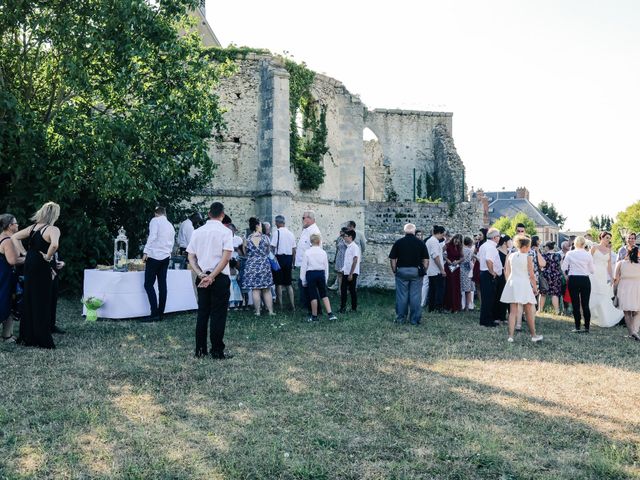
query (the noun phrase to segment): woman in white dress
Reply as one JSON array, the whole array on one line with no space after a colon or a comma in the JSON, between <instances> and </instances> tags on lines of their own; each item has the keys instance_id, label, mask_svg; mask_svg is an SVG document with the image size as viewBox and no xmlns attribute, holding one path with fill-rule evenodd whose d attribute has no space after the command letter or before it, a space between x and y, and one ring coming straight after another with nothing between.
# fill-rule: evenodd
<instances>
[{"instance_id":1,"label":"woman in white dress","mask_svg":"<svg viewBox=\"0 0 640 480\"><path fill-rule=\"evenodd\" d=\"M613 272L611 260L611 233L604 231L600 235L600 243L592 247L591 252L594 262L595 272L590 276L591 286L591 294L589 302L589 306L591 313L591 322L601 327L611 327L617 325L624 316L622 311L614 307L612 299L613 297L613 287L609 280L613 278Z\"/></svg>"},{"instance_id":2,"label":"woman in white dress","mask_svg":"<svg viewBox=\"0 0 640 480\"><path fill-rule=\"evenodd\" d=\"M638 262L638 247L634 246L628 252L622 261L618 262L616 267L615 282L617 286L617 295L619 302L619 306L624 312L625 322L629 332L629 336L635 340L640 341L639 331L640 329L640 265Z\"/></svg>"},{"instance_id":3,"label":"woman in white dress","mask_svg":"<svg viewBox=\"0 0 640 480\"><path fill-rule=\"evenodd\" d=\"M513 343L518 309L518 305L523 305L532 342L538 342L543 339L543 335L536 335L535 326L535 312L536 298L538 294L537 283L534 272L533 260L529 254L531 243L530 238L518 234L514 239L514 244L518 251L512 253L508 256L505 267L506 283L500 301L504 303L510 304L509 323L508 327L509 333L508 341Z\"/></svg>"}]
</instances>

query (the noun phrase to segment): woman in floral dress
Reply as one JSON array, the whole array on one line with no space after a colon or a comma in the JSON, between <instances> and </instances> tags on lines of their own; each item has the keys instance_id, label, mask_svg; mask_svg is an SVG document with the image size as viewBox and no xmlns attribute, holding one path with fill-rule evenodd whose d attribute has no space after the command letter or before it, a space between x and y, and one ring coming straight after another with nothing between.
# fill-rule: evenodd
<instances>
[{"instance_id":1,"label":"woman in floral dress","mask_svg":"<svg viewBox=\"0 0 640 480\"><path fill-rule=\"evenodd\" d=\"M545 252L542 256L546 262L546 268L540 273L544 280L540 281L539 311L543 311L545 304L547 295L551 296L552 305L556 314L560 314L559 303L559 298L562 294L562 285L561 254L554 251L555 246L555 242L547 242L545 246Z\"/></svg>"},{"instance_id":2,"label":"woman in floral dress","mask_svg":"<svg viewBox=\"0 0 640 480\"><path fill-rule=\"evenodd\" d=\"M243 279L243 288L252 290L253 302L256 316L260 316L261 297L270 315L274 315L273 308L273 298L271 292L271 285L273 285L273 280L269 258L270 244L269 237L262 234L262 226L258 218L252 217L249 220L249 226L251 233L246 240L245 249L247 256Z\"/></svg>"},{"instance_id":3,"label":"woman in floral dress","mask_svg":"<svg viewBox=\"0 0 640 480\"><path fill-rule=\"evenodd\" d=\"M464 237L463 256L463 261L460 267L461 292L465 294L465 300L464 311L472 310L474 308L473 299L473 293L475 290L475 284L472 277L475 260L475 251L473 241L470 237Z\"/></svg>"}]
</instances>

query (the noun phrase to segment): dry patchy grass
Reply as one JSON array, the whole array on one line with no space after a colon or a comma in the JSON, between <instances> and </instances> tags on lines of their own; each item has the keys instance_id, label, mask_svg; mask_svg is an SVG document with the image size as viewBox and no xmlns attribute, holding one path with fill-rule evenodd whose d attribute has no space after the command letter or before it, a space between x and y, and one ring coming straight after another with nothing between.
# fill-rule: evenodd
<instances>
[{"instance_id":1,"label":"dry patchy grass","mask_svg":"<svg viewBox=\"0 0 640 480\"><path fill-rule=\"evenodd\" d=\"M535 346L522 334L514 344L507 344L505 328L485 330L477 326L477 314L426 315L420 328L393 324L393 295L384 292L362 291L363 311L331 323L307 324L291 314L255 319L250 312L230 314L226 340L236 358L223 362L192 358L195 314L172 315L163 324L143 324L128 321L87 324L79 315L78 302L62 301L60 316L68 333L57 337L58 349L49 352L0 344L0 361L6 367L0 381L0 478L287 478L586 479L640 478L640 429L636 404L640 394L640 346L626 339L622 328L595 329L590 336L572 336L570 319L550 316L539 318L539 329L546 339Z\"/></svg>"}]
</instances>

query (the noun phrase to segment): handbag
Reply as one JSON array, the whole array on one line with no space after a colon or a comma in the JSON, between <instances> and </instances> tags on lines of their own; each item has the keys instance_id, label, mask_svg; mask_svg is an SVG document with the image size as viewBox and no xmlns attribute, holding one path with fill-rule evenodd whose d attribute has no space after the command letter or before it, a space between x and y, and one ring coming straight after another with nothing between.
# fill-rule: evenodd
<instances>
[{"instance_id":1,"label":"handbag","mask_svg":"<svg viewBox=\"0 0 640 480\"><path fill-rule=\"evenodd\" d=\"M271 266L271 269L276 272L281 270L280 264L279 263L277 259L273 254L271 251L268 256L269 261Z\"/></svg>"},{"instance_id":2,"label":"handbag","mask_svg":"<svg viewBox=\"0 0 640 480\"><path fill-rule=\"evenodd\" d=\"M540 274L539 277L539 285L541 290L548 291L549 289L549 285L548 281L543 274Z\"/></svg>"}]
</instances>

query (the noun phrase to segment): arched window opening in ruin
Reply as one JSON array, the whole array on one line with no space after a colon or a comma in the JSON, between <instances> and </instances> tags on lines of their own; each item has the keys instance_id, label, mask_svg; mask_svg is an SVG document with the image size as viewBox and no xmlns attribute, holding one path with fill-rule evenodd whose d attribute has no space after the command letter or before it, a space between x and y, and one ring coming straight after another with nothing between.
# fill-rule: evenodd
<instances>
[{"instance_id":1,"label":"arched window opening in ruin","mask_svg":"<svg viewBox=\"0 0 640 480\"><path fill-rule=\"evenodd\" d=\"M366 127L365 127L363 131L363 141L378 141L378 137L377 136L370 128Z\"/></svg>"}]
</instances>

